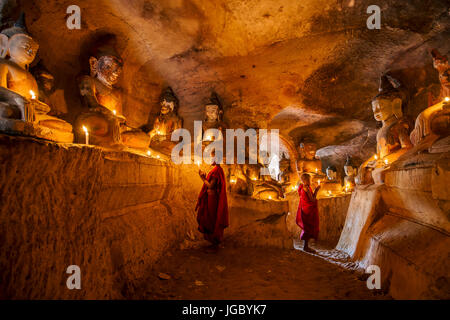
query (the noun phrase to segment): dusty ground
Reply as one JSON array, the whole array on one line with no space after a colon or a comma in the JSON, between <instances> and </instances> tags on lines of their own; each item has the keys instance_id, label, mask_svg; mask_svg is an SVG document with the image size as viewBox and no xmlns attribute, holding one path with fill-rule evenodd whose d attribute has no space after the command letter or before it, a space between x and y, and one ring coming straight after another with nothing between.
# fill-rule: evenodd
<instances>
[{"instance_id":1,"label":"dusty ground","mask_svg":"<svg viewBox=\"0 0 450 320\"><path fill-rule=\"evenodd\" d=\"M260 248L241 248L225 247L217 253L207 253L203 248L180 250L167 255L157 263L144 287L139 290L143 294L134 298L157 299L273 299L277 300L300 299L382 299L389 298L379 293L375 293L367 289L366 284L358 274L321 258L298 250L287 250Z\"/></svg>"}]
</instances>

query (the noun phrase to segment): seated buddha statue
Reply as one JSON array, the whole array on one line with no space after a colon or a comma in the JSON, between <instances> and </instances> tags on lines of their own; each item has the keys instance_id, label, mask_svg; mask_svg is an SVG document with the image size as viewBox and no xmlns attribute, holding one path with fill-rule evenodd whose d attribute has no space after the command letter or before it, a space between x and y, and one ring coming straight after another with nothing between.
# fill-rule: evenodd
<instances>
[{"instance_id":1,"label":"seated buddha statue","mask_svg":"<svg viewBox=\"0 0 450 320\"><path fill-rule=\"evenodd\" d=\"M18 21L10 28L3 30L0 35L0 130L6 132L15 134L32 136L58 142L64 142L69 143L73 141L72 126L65 121L57 118L48 114L51 110L50 106L38 100L38 86L36 80L28 70L28 67L34 60L39 47L38 43L29 35L26 29L24 14L22 13Z\"/></svg>"},{"instance_id":2,"label":"seated buddha statue","mask_svg":"<svg viewBox=\"0 0 450 320\"><path fill-rule=\"evenodd\" d=\"M299 148L299 153L300 157L299 164L299 171L305 173L322 174L322 165L321 160L316 158L317 146L314 142L301 142Z\"/></svg>"},{"instance_id":3,"label":"seated buddha statue","mask_svg":"<svg viewBox=\"0 0 450 320\"><path fill-rule=\"evenodd\" d=\"M140 150L147 150L150 143L150 138L146 133L139 129L130 127L127 123L125 117L121 114L122 108L122 99L120 90L114 87L122 73L123 63L121 58L117 53L115 49L115 36L111 35L107 35L99 39L92 50L92 54L89 60L90 70L90 75L81 76L79 83L79 89L84 105L88 107L88 111L81 113L78 117L76 123L76 132L78 135L78 141L83 141L83 133L81 129L84 125L89 132L91 143L99 146L118 149L123 149L127 147Z\"/></svg>"},{"instance_id":4,"label":"seated buddha statue","mask_svg":"<svg viewBox=\"0 0 450 320\"><path fill-rule=\"evenodd\" d=\"M38 97L39 101L43 102L51 107L50 115L64 115L68 113L68 111L64 96L64 90L55 88L55 78L43 65L39 64L33 68L32 73L37 81L38 87Z\"/></svg>"},{"instance_id":5,"label":"seated buddha statue","mask_svg":"<svg viewBox=\"0 0 450 320\"><path fill-rule=\"evenodd\" d=\"M417 150L420 151L427 149L431 152L439 148L433 148L434 143L441 144L439 152L450 151L450 141L444 141L444 139L449 140L450 132L450 69L447 56L442 56L435 48L432 52L433 61L433 65L439 74L439 79L441 86L440 95L437 100L433 102L433 104L420 113L416 119L414 130L411 133L410 137L412 142Z\"/></svg>"},{"instance_id":6,"label":"seated buddha statue","mask_svg":"<svg viewBox=\"0 0 450 320\"><path fill-rule=\"evenodd\" d=\"M344 166L344 170L346 175L344 178L344 191L349 192L353 190L355 185L355 177L357 172L357 168L354 165L351 157L347 155L347 159L346 162Z\"/></svg>"},{"instance_id":7,"label":"seated buddha statue","mask_svg":"<svg viewBox=\"0 0 450 320\"><path fill-rule=\"evenodd\" d=\"M219 98L215 92L213 92L210 99L210 102L205 105L204 116L204 120L202 124L203 134L204 135L203 140L208 141L213 138L209 136L205 136L207 129L218 129L222 134L225 140L225 135L224 133L226 128L226 124L222 121L223 112L223 108Z\"/></svg>"},{"instance_id":8,"label":"seated buddha statue","mask_svg":"<svg viewBox=\"0 0 450 320\"><path fill-rule=\"evenodd\" d=\"M182 127L182 119L176 114L179 106L179 102L172 89L168 86L163 92L159 100L161 108L159 114L155 120L153 126L153 128L149 133L151 141L150 144L151 148L162 152L166 154L170 154L172 148L177 144L171 141L171 136L174 131Z\"/></svg>"},{"instance_id":9,"label":"seated buddha statue","mask_svg":"<svg viewBox=\"0 0 450 320\"><path fill-rule=\"evenodd\" d=\"M316 158L317 146L316 144L310 141L303 141L299 146L299 160L297 163L297 168L299 176L300 177L301 173L309 173L311 177L311 182L317 185L319 180L324 180L325 176L322 171L322 164L321 160ZM300 183L300 178L298 180L297 187Z\"/></svg>"},{"instance_id":10,"label":"seated buddha statue","mask_svg":"<svg viewBox=\"0 0 450 320\"><path fill-rule=\"evenodd\" d=\"M320 181L321 188L320 189L318 195L320 197L335 196L341 193L342 191L342 186L337 177L337 170L335 166L328 166L326 170L326 177L325 179Z\"/></svg>"},{"instance_id":11,"label":"seated buddha statue","mask_svg":"<svg viewBox=\"0 0 450 320\"><path fill-rule=\"evenodd\" d=\"M388 75L382 75L380 82L379 94L372 100L372 109L376 120L382 122L382 127L377 133L377 153L362 164L357 175L356 180L356 184L363 184L384 183L384 171L392 163L412 147L409 135L409 125L407 119L403 117L402 104L403 106L403 94L394 86L399 86L399 82Z\"/></svg>"}]
</instances>

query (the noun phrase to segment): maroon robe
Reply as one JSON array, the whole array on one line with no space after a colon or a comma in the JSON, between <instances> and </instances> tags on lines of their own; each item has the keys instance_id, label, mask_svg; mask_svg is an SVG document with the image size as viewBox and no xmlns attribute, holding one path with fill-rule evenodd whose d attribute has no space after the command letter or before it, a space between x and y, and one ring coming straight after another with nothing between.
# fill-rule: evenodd
<instances>
[{"instance_id":1,"label":"maroon robe","mask_svg":"<svg viewBox=\"0 0 450 320\"><path fill-rule=\"evenodd\" d=\"M198 230L204 234L204 238L214 244L217 244L221 242L223 238L223 231L229 224L228 209L226 189L226 182L223 170L219 165L215 165L213 169L208 174L206 179L209 183L214 178L217 180L214 190L209 190L209 192L205 183L203 186L198 197L198 201L196 206L197 214L197 221L199 225Z\"/></svg>"},{"instance_id":2,"label":"maroon robe","mask_svg":"<svg viewBox=\"0 0 450 320\"><path fill-rule=\"evenodd\" d=\"M305 190L306 186L300 185L298 191L300 199L296 219L296 223L302 230L300 238L302 240L308 240L312 238L318 240L319 226L319 216L318 212L317 199L311 199ZM312 189L309 185L308 187L311 195L313 195Z\"/></svg>"}]
</instances>

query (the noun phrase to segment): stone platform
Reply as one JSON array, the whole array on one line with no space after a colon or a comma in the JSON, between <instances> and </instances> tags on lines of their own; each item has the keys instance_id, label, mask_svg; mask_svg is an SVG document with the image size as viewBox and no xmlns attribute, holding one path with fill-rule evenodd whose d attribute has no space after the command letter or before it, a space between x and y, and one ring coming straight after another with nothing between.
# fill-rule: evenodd
<instances>
[{"instance_id":1,"label":"stone platform","mask_svg":"<svg viewBox=\"0 0 450 320\"><path fill-rule=\"evenodd\" d=\"M372 265L377 265L381 268L382 289L390 293L394 298L403 299L450 299L450 195L449 191L450 171L450 154L428 154L408 156L397 162L386 173L385 184L357 187L354 193L349 207L344 229L336 249L346 252L363 268Z\"/></svg>"}]
</instances>

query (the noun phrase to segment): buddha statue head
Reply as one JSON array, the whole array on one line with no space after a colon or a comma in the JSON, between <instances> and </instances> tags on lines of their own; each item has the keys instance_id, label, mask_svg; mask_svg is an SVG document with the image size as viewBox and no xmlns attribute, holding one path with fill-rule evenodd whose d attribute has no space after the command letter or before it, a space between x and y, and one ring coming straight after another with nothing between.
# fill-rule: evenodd
<instances>
[{"instance_id":1,"label":"buddha statue head","mask_svg":"<svg viewBox=\"0 0 450 320\"><path fill-rule=\"evenodd\" d=\"M20 17L13 27L3 30L0 35L0 58L4 58L9 55L10 60L14 62L21 67L25 69L34 61L39 47L38 43L29 35L26 29L24 12L20 16Z\"/></svg>"},{"instance_id":2,"label":"buddha statue head","mask_svg":"<svg viewBox=\"0 0 450 320\"><path fill-rule=\"evenodd\" d=\"M177 97L175 95L171 87L167 87L163 92L160 98L160 103L161 109L160 111L161 115L165 115L173 112L177 110L179 105L179 101Z\"/></svg>"},{"instance_id":3,"label":"buddha statue head","mask_svg":"<svg viewBox=\"0 0 450 320\"><path fill-rule=\"evenodd\" d=\"M214 91L211 96L210 101L209 103L205 105L205 121L208 122L219 122L222 120L223 110L222 105L216 93Z\"/></svg>"},{"instance_id":4,"label":"buddha statue head","mask_svg":"<svg viewBox=\"0 0 450 320\"><path fill-rule=\"evenodd\" d=\"M316 153L317 149L317 145L315 143L311 142L302 142L301 144L300 142L299 150L300 156L302 159L311 160L315 160Z\"/></svg>"},{"instance_id":5,"label":"buddha statue head","mask_svg":"<svg viewBox=\"0 0 450 320\"><path fill-rule=\"evenodd\" d=\"M39 95L39 99L44 99L49 96L54 92L55 88L55 83L54 76L43 66L39 64L39 65L34 68L33 68L32 72L38 84L39 90L40 90Z\"/></svg>"},{"instance_id":6,"label":"buddha statue head","mask_svg":"<svg viewBox=\"0 0 450 320\"><path fill-rule=\"evenodd\" d=\"M440 54L440 53L437 49L433 49L431 52L431 53L433 60L433 67L441 73L443 71L447 69L448 69L448 57Z\"/></svg>"},{"instance_id":7,"label":"buddha statue head","mask_svg":"<svg viewBox=\"0 0 450 320\"><path fill-rule=\"evenodd\" d=\"M336 167L332 166L328 166L330 167L327 167L326 171L327 177L328 180L332 181L336 180L337 172Z\"/></svg>"},{"instance_id":8,"label":"buddha statue head","mask_svg":"<svg viewBox=\"0 0 450 320\"><path fill-rule=\"evenodd\" d=\"M403 116L402 107L403 101L401 93L397 89L399 82L390 76L386 74L381 77L380 82L379 93L372 101L372 109L374 114L374 118L378 121L384 122L394 118L399 119Z\"/></svg>"},{"instance_id":9,"label":"buddha statue head","mask_svg":"<svg viewBox=\"0 0 450 320\"><path fill-rule=\"evenodd\" d=\"M116 39L115 35L107 35L100 39L95 47L89 60L91 75L92 77L96 77L100 82L108 87L112 87L115 83L116 84L122 72L123 62L121 58L115 49Z\"/></svg>"},{"instance_id":10,"label":"buddha statue head","mask_svg":"<svg viewBox=\"0 0 450 320\"><path fill-rule=\"evenodd\" d=\"M344 169L346 176L352 176L356 175L356 170L351 157L349 156L347 156L347 158L346 162L344 166Z\"/></svg>"}]
</instances>

